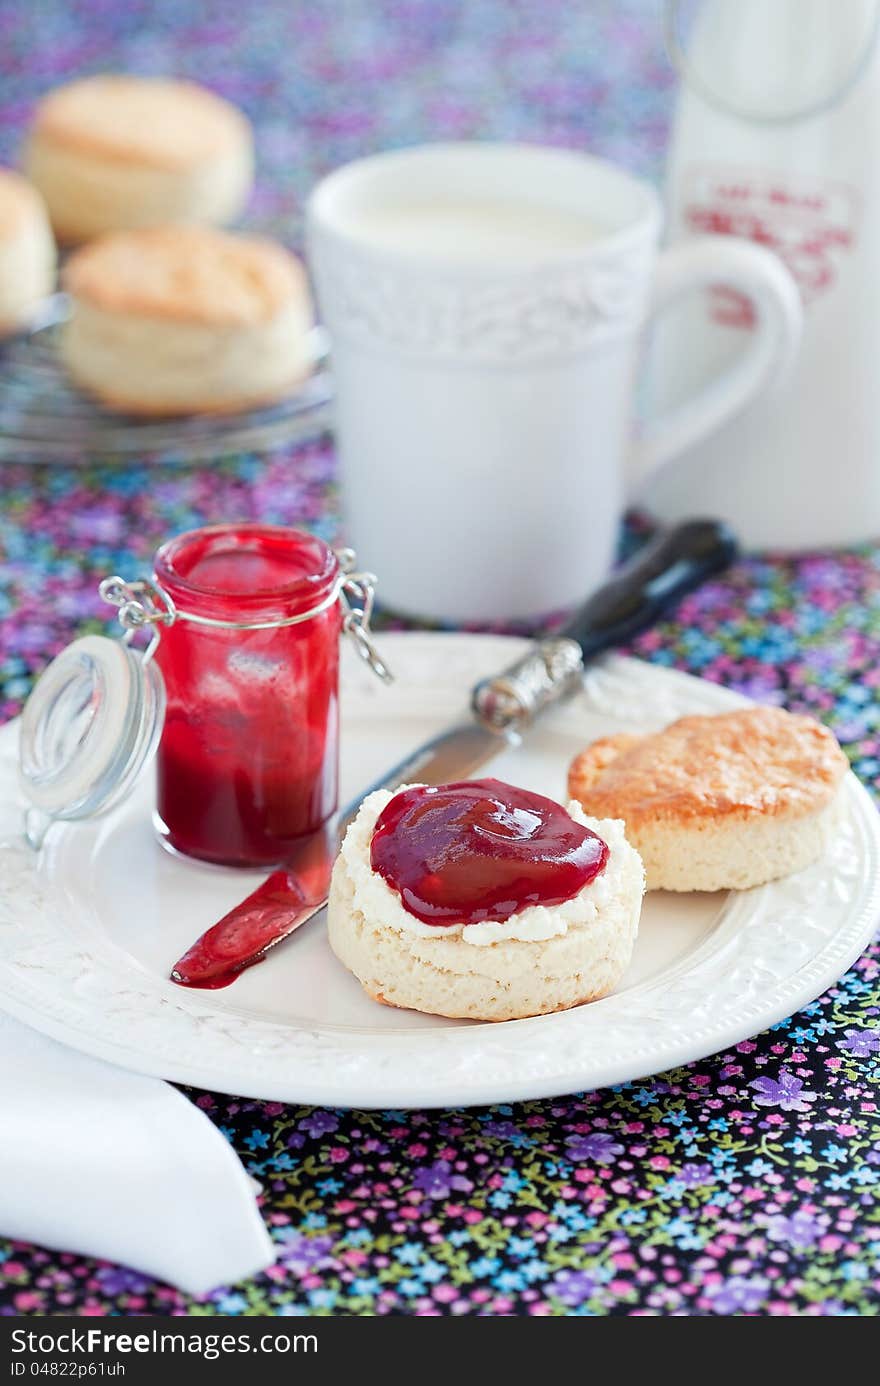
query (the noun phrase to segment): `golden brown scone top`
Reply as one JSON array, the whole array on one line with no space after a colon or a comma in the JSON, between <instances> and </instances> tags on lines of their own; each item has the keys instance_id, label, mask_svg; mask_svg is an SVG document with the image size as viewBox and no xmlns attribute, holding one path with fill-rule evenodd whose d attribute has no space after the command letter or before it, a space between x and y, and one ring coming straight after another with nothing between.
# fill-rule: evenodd
<instances>
[{"instance_id":1,"label":"golden brown scone top","mask_svg":"<svg viewBox=\"0 0 880 1386\"><path fill-rule=\"evenodd\" d=\"M76 80L49 92L37 106L31 132L82 154L166 169L184 168L250 140L250 128L245 117L231 104L200 85L185 81L129 75L101 75Z\"/></svg>"},{"instance_id":2,"label":"golden brown scone top","mask_svg":"<svg viewBox=\"0 0 880 1386\"><path fill-rule=\"evenodd\" d=\"M11 170L0 167L0 237L15 235L26 223L33 220L35 215L44 216L42 199L34 187L22 176Z\"/></svg>"},{"instance_id":3,"label":"golden brown scone top","mask_svg":"<svg viewBox=\"0 0 880 1386\"><path fill-rule=\"evenodd\" d=\"M105 311L223 326L244 326L270 321L291 298L307 294L305 273L298 260L279 244L263 238L235 235L200 226L173 225L109 233L87 244L72 256L64 270L63 285L74 297Z\"/></svg>"},{"instance_id":4,"label":"golden brown scone top","mask_svg":"<svg viewBox=\"0 0 880 1386\"><path fill-rule=\"evenodd\" d=\"M728 815L783 815L794 817L818 810L831 800L849 765L832 732L810 717L794 715L775 707L756 707L720 715L683 717L658 733L644 736L618 735L596 741L574 760L569 771L568 792L594 817L619 817L631 823L652 819L691 821Z\"/></svg>"}]
</instances>

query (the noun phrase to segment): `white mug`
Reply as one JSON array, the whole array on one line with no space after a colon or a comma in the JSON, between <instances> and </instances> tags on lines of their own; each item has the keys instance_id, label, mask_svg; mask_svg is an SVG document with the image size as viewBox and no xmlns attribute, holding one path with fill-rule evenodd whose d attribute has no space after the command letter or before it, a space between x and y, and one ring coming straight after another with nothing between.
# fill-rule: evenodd
<instances>
[{"instance_id":1,"label":"white mug","mask_svg":"<svg viewBox=\"0 0 880 1386\"><path fill-rule=\"evenodd\" d=\"M636 448L635 472L641 477L716 428L770 384L796 351L801 308L794 282L775 255L731 238L708 238L658 255L662 213L654 189L602 160L569 151L525 145L455 142L381 154L344 166L320 182L309 202L306 235L319 303L330 336L345 523L361 560L380 574L383 603L404 614L452 622L532 621L579 604L605 578L612 563L626 494L627 454ZM647 318L687 290L720 282L749 297L759 326L739 360L695 395L649 423L633 445L633 398L641 335Z\"/></svg>"}]
</instances>

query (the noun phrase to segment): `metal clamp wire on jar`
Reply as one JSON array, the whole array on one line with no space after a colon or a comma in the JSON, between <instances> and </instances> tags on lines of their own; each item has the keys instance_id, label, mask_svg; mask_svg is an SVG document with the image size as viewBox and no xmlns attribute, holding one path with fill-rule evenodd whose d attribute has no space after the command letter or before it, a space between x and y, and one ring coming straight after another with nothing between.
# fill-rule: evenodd
<instances>
[{"instance_id":1,"label":"metal clamp wire on jar","mask_svg":"<svg viewBox=\"0 0 880 1386\"><path fill-rule=\"evenodd\" d=\"M99 586L99 594L102 600L117 608L118 619L125 632L126 642L130 642L140 629L150 628L150 642L142 655L145 663L151 659L158 645L162 626L169 626L180 620L204 626L245 631L279 628L302 623L327 610L339 599L344 611L342 626L353 642L358 654L384 683L393 682L393 675L376 647L370 625L375 599L376 576L372 573L353 571L357 558L353 549L334 550L341 571L329 593L313 607L290 617L254 622L241 622L208 617L185 611L176 606L169 594L155 582L142 579L130 582L116 575L103 579Z\"/></svg>"}]
</instances>

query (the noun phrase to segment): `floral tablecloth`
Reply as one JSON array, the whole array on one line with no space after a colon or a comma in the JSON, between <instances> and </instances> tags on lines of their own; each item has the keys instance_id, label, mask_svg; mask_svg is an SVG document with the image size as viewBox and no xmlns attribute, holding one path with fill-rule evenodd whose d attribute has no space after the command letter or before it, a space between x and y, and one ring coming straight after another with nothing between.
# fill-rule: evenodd
<instances>
[{"instance_id":1,"label":"floral tablecloth","mask_svg":"<svg viewBox=\"0 0 880 1386\"><path fill-rule=\"evenodd\" d=\"M0 1241L0 1313L150 1314L874 1314L880 1305L880 1052L878 954L874 948L825 996L773 1030L699 1064L599 1093L482 1110L371 1113L284 1107L191 1091L190 1096L221 1128L264 1188L263 1211L280 1250L277 1266L257 1279L193 1301L128 1269ZM670 74L661 52L656 0L569 4L564 0L371 0L321 7L298 0L128 2L0 1L0 156L12 162L31 102L46 86L80 71L114 66L198 76L242 104L258 123L262 177L252 219L297 241L303 195L321 170L364 151L427 136L530 138L593 148L647 174L657 174L668 119ZM0 717L15 715L36 671L76 633L105 626L95 590L99 575L138 570L165 536L206 520L251 517L303 524L333 538L337 527L332 446L325 440L272 458L235 457L205 468L0 468ZM880 788L880 548L791 560L751 559L685 602L674 619L638 641L637 653L824 719L839 736L864 782Z\"/></svg>"}]
</instances>

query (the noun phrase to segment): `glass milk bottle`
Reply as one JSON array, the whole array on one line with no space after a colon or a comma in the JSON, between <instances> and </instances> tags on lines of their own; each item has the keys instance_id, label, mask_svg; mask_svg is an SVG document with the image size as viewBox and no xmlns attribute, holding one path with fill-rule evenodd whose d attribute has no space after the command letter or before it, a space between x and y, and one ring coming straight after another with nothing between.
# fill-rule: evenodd
<instances>
[{"instance_id":1,"label":"glass milk bottle","mask_svg":"<svg viewBox=\"0 0 880 1386\"><path fill-rule=\"evenodd\" d=\"M667 3L667 39L682 78L667 167L668 239L673 243L705 234L742 236L777 251L799 284L805 311L804 340L798 360L776 392L756 400L722 429L641 487L640 498L663 519L710 511L729 521L750 547L802 548L856 542L880 534L880 397L876 385L876 363L880 358L880 51L877 44L879 4L868 0L711 0L691 5ZM754 330L746 301L719 287L696 295L675 309L656 334L651 360L651 406L661 408L728 367Z\"/></svg>"}]
</instances>

